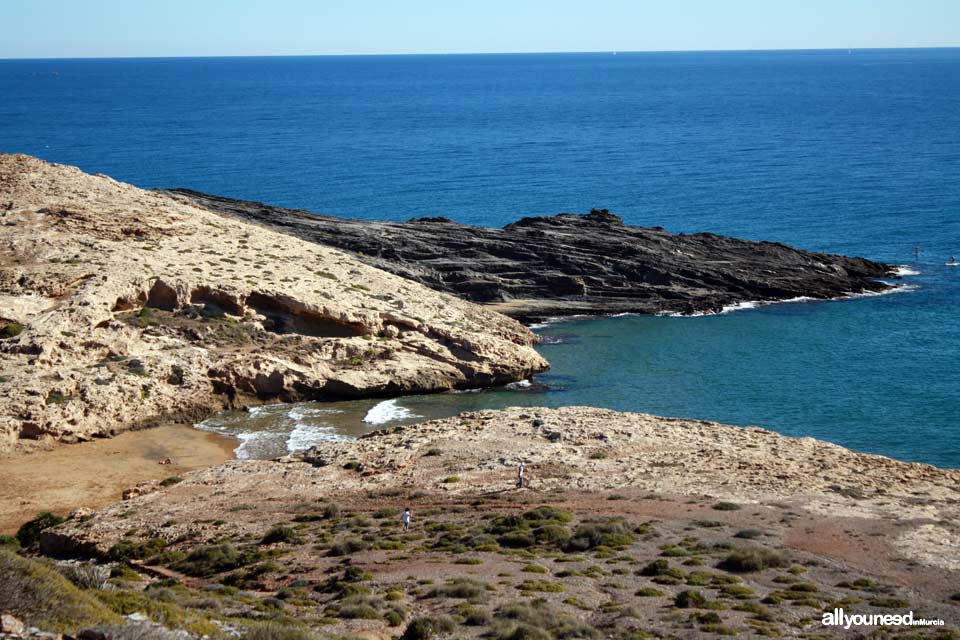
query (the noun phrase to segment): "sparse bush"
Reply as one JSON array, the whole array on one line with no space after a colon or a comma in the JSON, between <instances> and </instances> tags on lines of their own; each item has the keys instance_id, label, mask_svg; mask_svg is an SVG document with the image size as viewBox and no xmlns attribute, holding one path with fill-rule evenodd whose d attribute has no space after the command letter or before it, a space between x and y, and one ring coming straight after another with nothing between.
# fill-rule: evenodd
<instances>
[{"instance_id":1,"label":"sparse bush","mask_svg":"<svg viewBox=\"0 0 960 640\"><path fill-rule=\"evenodd\" d=\"M447 616L439 615L441 616L428 616L415 618L407 626L400 640L431 640L438 636L450 633L456 628L455 622Z\"/></svg>"},{"instance_id":2,"label":"sparse bush","mask_svg":"<svg viewBox=\"0 0 960 640\"><path fill-rule=\"evenodd\" d=\"M61 574L77 586L83 589L98 590L106 588L111 575L111 571L108 567L90 562L60 565L58 568Z\"/></svg>"},{"instance_id":3,"label":"sparse bush","mask_svg":"<svg viewBox=\"0 0 960 640\"><path fill-rule=\"evenodd\" d=\"M490 612L467 603L463 603L456 608L456 615L462 619L462 624L469 626L488 626L492 621L492 616Z\"/></svg>"},{"instance_id":4,"label":"sparse bush","mask_svg":"<svg viewBox=\"0 0 960 640\"><path fill-rule=\"evenodd\" d=\"M141 560L158 554L163 550L167 543L163 538L155 537L146 539L138 540L126 538L115 544L108 552L110 558L114 560Z\"/></svg>"},{"instance_id":5,"label":"sparse bush","mask_svg":"<svg viewBox=\"0 0 960 640\"><path fill-rule=\"evenodd\" d=\"M564 585L544 580L526 580L516 587L522 591L535 592L564 592Z\"/></svg>"},{"instance_id":6,"label":"sparse bush","mask_svg":"<svg viewBox=\"0 0 960 640\"><path fill-rule=\"evenodd\" d=\"M429 449L425 452L424 456L430 456L428 457L438 456L442 455L442 450L434 447Z\"/></svg>"},{"instance_id":7,"label":"sparse bush","mask_svg":"<svg viewBox=\"0 0 960 640\"><path fill-rule=\"evenodd\" d=\"M724 570L736 573L747 573L760 571L770 568L784 567L787 563L781 554L765 549L744 547L735 550L719 563L718 567Z\"/></svg>"},{"instance_id":8,"label":"sparse bush","mask_svg":"<svg viewBox=\"0 0 960 640\"><path fill-rule=\"evenodd\" d=\"M512 627L507 631L500 633L495 636L495 640L552 640L553 636L547 631L539 627L521 623Z\"/></svg>"},{"instance_id":9,"label":"sparse bush","mask_svg":"<svg viewBox=\"0 0 960 640\"><path fill-rule=\"evenodd\" d=\"M585 551L601 546L617 548L632 544L636 539L629 524L623 520L615 519L582 524L575 528L569 541L563 548L567 551Z\"/></svg>"},{"instance_id":10,"label":"sparse bush","mask_svg":"<svg viewBox=\"0 0 960 640\"><path fill-rule=\"evenodd\" d=\"M525 512L522 516L524 520L531 521L553 521L563 523L570 522L573 518L572 514L556 507L548 505L542 505L530 511Z\"/></svg>"},{"instance_id":11,"label":"sparse bush","mask_svg":"<svg viewBox=\"0 0 960 640\"><path fill-rule=\"evenodd\" d=\"M706 598L699 591L685 590L680 592L675 596L674 605L679 608L703 608L707 603Z\"/></svg>"},{"instance_id":12,"label":"sparse bush","mask_svg":"<svg viewBox=\"0 0 960 640\"><path fill-rule=\"evenodd\" d=\"M496 616L500 621L509 621L514 623L505 625L501 622L499 629L495 630L494 638L499 639L544 638L551 639L596 638L601 635L597 630L547 605L544 600L535 600L530 603L517 602L499 607Z\"/></svg>"},{"instance_id":13,"label":"sparse bush","mask_svg":"<svg viewBox=\"0 0 960 640\"><path fill-rule=\"evenodd\" d=\"M35 518L21 525L16 534L16 539L22 547L27 548L32 546L37 543L43 530L61 524L65 519L48 512L42 512Z\"/></svg>"},{"instance_id":14,"label":"sparse bush","mask_svg":"<svg viewBox=\"0 0 960 640\"><path fill-rule=\"evenodd\" d=\"M397 627L403 622L406 616L402 610L394 608L386 612L383 617L390 627Z\"/></svg>"},{"instance_id":15,"label":"sparse bush","mask_svg":"<svg viewBox=\"0 0 960 640\"><path fill-rule=\"evenodd\" d=\"M21 334L25 328L22 324L15 322L7 322L0 330L0 339L5 339L15 337Z\"/></svg>"},{"instance_id":16,"label":"sparse bush","mask_svg":"<svg viewBox=\"0 0 960 640\"><path fill-rule=\"evenodd\" d=\"M51 567L42 562L18 556L10 551L0 550L0 610L9 611L31 625L63 632L73 632L78 628L118 622L119 618L96 599L84 592Z\"/></svg>"},{"instance_id":17,"label":"sparse bush","mask_svg":"<svg viewBox=\"0 0 960 640\"><path fill-rule=\"evenodd\" d=\"M20 546L18 539L14 536L0 534L0 548L16 548Z\"/></svg>"},{"instance_id":18,"label":"sparse bush","mask_svg":"<svg viewBox=\"0 0 960 640\"><path fill-rule=\"evenodd\" d=\"M738 510L742 507L740 505L735 503L722 501L715 504L711 507L715 510L722 511L731 511Z\"/></svg>"},{"instance_id":19,"label":"sparse bush","mask_svg":"<svg viewBox=\"0 0 960 640\"><path fill-rule=\"evenodd\" d=\"M533 563L531 563L522 567L521 571L529 573L545 574L549 573L549 570L541 565Z\"/></svg>"},{"instance_id":20,"label":"sparse bush","mask_svg":"<svg viewBox=\"0 0 960 640\"><path fill-rule=\"evenodd\" d=\"M316 640L316 636L306 628L285 622L267 621L269 622L251 623L242 631L241 640Z\"/></svg>"},{"instance_id":21,"label":"sparse bush","mask_svg":"<svg viewBox=\"0 0 960 640\"><path fill-rule=\"evenodd\" d=\"M240 550L228 543L211 545L198 548L189 553L186 558L173 564L173 568L190 576L203 577L209 577L218 573L235 569L255 563L264 558L262 553L252 550Z\"/></svg>"},{"instance_id":22,"label":"sparse bush","mask_svg":"<svg viewBox=\"0 0 960 640\"><path fill-rule=\"evenodd\" d=\"M171 631L155 625L145 625L141 623L131 622L127 622L120 624L99 626L94 630L113 640L183 640L182 633Z\"/></svg>"},{"instance_id":23,"label":"sparse bush","mask_svg":"<svg viewBox=\"0 0 960 640\"><path fill-rule=\"evenodd\" d=\"M324 506L323 514L324 518L329 519L334 519L340 517L340 509L338 505L334 503L330 503Z\"/></svg>"},{"instance_id":24,"label":"sparse bush","mask_svg":"<svg viewBox=\"0 0 960 640\"><path fill-rule=\"evenodd\" d=\"M328 555L333 556L346 556L369 548L369 544L358 538L348 538L332 545L328 551Z\"/></svg>"},{"instance_id":25,"label":"sparse bush","mask_svg":"<svg viewBox=\"0 0 960 640\"><path fill-rule=\"evenodd\" d=\"M755 529L745 529L737 532L734 535L735 538L746 539L752 539L757 538L763 535L762 531Z\"/></svg>"},{"instance_id":26,"label":"sparse bush","mask_svg":"<svg viewBox=\"0 0 960 640\"><path fill-rule=\"evenodd\" d=\"M875 607L884 608L889 608L904 609L909 607L910 603L906 600L894 598L875 598L868 601L868 604Z\"/></svg>"},{"instance_id":27,"label":"sparse bush","mask_svg":"<svg viewBox=\"0 0 960 640\"><path fill-rule=\"evenodd\" d=\"M466 578L457 578L444 585L438 586L432 589L427 595L428 598L455 598L464 599L472 601L481 601L486 599L488 595L485 584Z\"/></svg>"},{"instance_id":28,"label":"sparse bush","mask_svg":"<svg viewBox=\"0 0 960 640\"><path fill-rule=\"evenodd\" d=\"M637 597L660 597L664 595L664 592L652 587L644 587L637 590L634 595Z\"/></svg>"},{"instance_id":29,"label":"sparse bush","mask_svg":"<svg viewBox=\"0 0 960 640\"><path fill-rule=\"evenodd\" d=\"M182 478L178 476L171 476L160 481L160 486L165 487L169 487L182 482Z\"/></svg>"},{"instance_id":30,"label":"sparse bush","mask_svg":"<svg viewBox=\"0 0 960 640\"><path fill-rule=\"evenodd\" d=\"M298 544L302 542L300 538L292 528L279 525L275 525L269 529L262 539L260 543L266 545L266 544L285 543Z\"/></svg>"}]
</instances>

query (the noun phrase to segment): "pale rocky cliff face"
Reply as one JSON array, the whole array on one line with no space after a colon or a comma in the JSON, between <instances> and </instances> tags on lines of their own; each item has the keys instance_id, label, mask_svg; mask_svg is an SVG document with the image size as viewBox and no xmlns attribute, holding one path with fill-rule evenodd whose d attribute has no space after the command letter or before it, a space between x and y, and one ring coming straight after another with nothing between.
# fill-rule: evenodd
<instances>
[{"instance_id":1,"label":"pale rocky cliff face","mask_svg":"<svg viewBox=\"0 0 960 640\"><path fill-rule=\"evenodd\" d=\"M365 265L344 253L231 219L105 177L21 155L0 155L0 333L13 337L0 337L0 450L28 440L57 439L70 442L166 419L193 419L221 407L251 402L421 392L502 384L545 370L548 365L532 348L536 337L520 324L501 315Z\"/></svg>"}]
</instances>

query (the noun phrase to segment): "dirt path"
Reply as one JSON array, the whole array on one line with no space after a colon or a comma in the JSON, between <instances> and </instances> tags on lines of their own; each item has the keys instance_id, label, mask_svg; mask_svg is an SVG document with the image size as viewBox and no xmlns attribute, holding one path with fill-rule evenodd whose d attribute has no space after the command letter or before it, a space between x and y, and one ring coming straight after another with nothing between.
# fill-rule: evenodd
<instances>
[{"instance_id":1,"label":"dirt path","mask_svg":"<svg viewBox=\"0 0 960 640\"><path fill-rule=\"evenodd\" d=\"M122 490L145 480L165 478L192 470L217 464L232 458L236 442L230 438L201 431L185 425L169 425L147 430L124 433L114 438L72 445L60 445L51 450L0 457L0 533L14 533L20 524L42 511L49 510L62 515L78 507L99 508L120 500ZM158 461L170 457L172 465L159 465Z\"/></svg>"}]
</instances>

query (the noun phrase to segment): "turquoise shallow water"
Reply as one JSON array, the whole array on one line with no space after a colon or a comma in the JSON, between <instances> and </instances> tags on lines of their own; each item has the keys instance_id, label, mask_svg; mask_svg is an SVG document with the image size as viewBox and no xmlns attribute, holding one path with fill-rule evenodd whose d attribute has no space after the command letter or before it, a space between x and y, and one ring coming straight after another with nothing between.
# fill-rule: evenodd
<instances>
[{"instance_id":1,"label":"turquoise shallow water","mask_svg":"<svg viewBox=\"0 0 960 640\"><path fill-rule=\"evenodd\" d=\"M468 223L498 226L525 215L608 207L633 224L662 225L675 232L708 231L864 256L915 267L910 292L842 302L781 305L704 318L618 318L560 323L541 330L561 343L541 346L555 368L539 380L548 387L404 399L399 405L424 416L502 404L587 404L766 426L793 435L811 435L858 449L960 468L960 343L956 321L960 271L942 266L960 247L960 49L698 53L189 59L0 61L0 151L26 152L148 187L178 186L342 215L394 219L440 214ZM361 420L375 403L361 403L337 413L270 411L261 416L223 416L221 428L247 434L249 452L299 447L313 439L364 430Z\"/></svg>"}]
</instances>

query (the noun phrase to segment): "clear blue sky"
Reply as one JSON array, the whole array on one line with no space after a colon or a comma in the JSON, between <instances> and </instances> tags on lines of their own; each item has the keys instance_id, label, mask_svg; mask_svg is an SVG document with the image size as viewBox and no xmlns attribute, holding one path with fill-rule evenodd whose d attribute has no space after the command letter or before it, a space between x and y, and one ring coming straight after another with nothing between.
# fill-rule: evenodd
<instances>
[{"instance_id":1,"label":"clear blue sky","mask_svg":"<svg viewBox=\"0 0 960 640\"><path fill-rule=\"evenodd\" d=\"M409 0L0 0L0 57L85 57L414 53L836 48L960 46L960 0Z\"/></svg>"}]
</instances>

